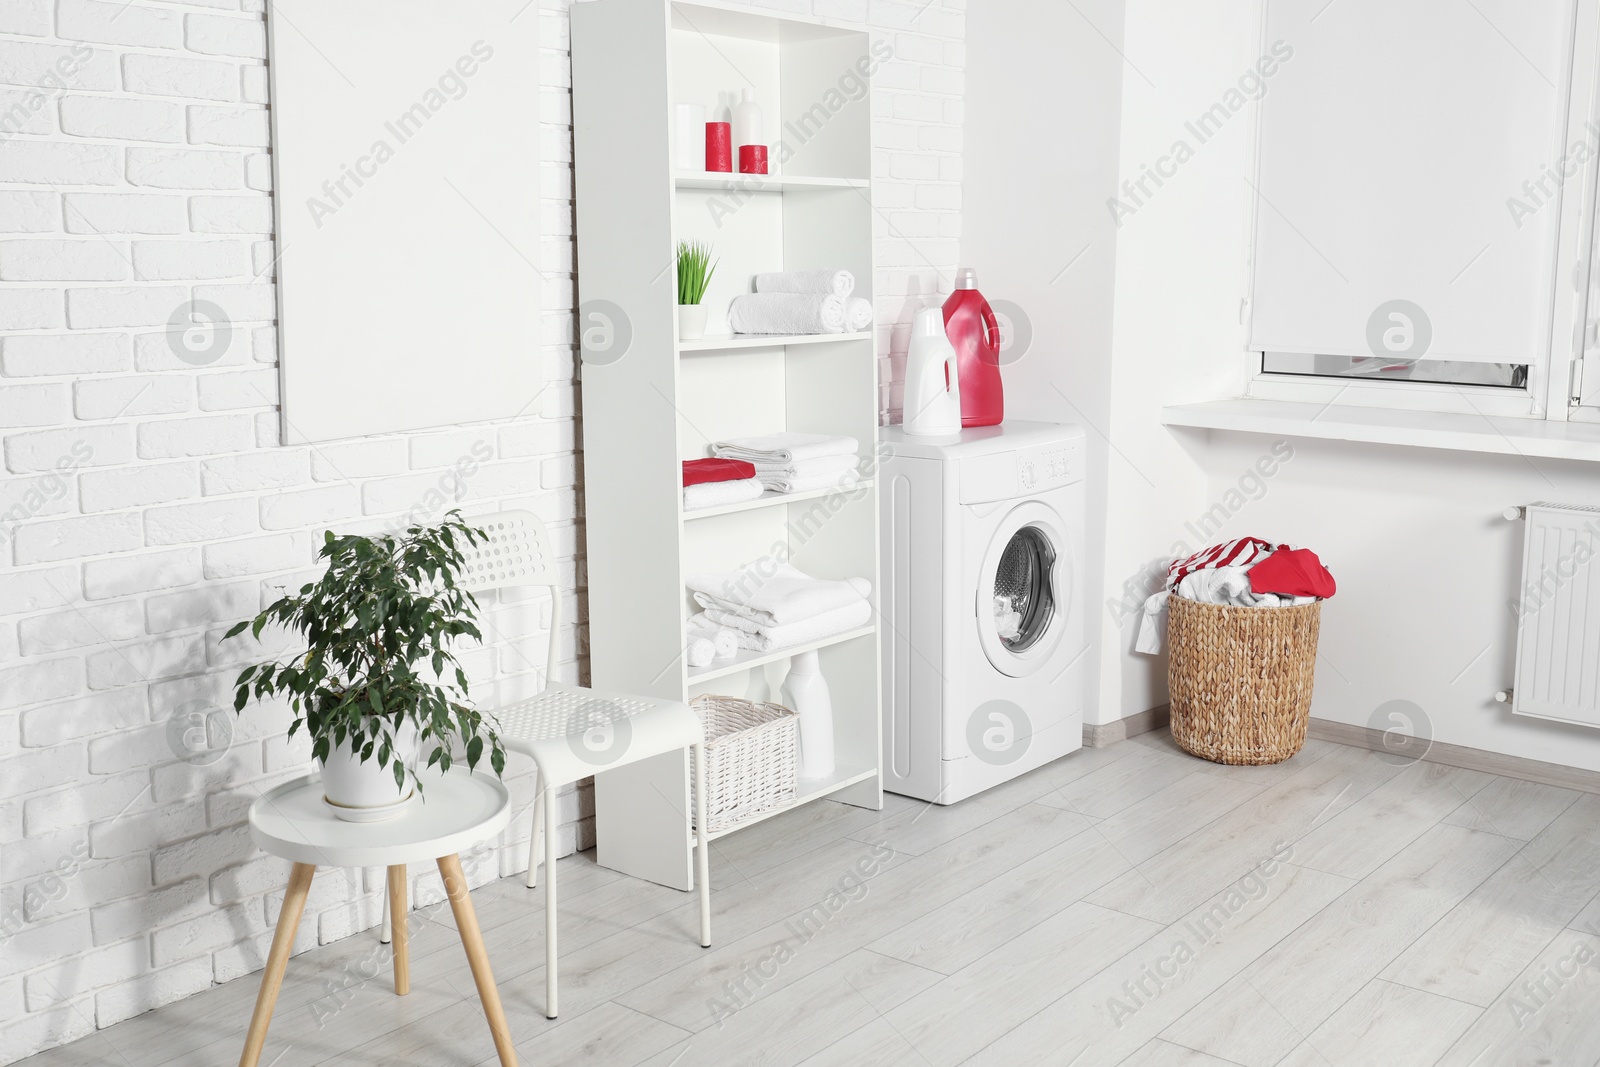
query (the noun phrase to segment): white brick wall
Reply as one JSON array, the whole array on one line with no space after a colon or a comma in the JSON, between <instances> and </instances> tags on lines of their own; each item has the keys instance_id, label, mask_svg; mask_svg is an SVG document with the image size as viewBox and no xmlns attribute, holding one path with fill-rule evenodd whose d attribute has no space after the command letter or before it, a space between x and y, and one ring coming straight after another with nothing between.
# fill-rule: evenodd
<instances>
[{"instance_id":1,"label":"white brick wall","mask_svg":"<svg viewBox=\"0 0 1600 1067\"><path fill-rule=\"evenodd\" d=\"M278 447L265 37L261 0L0 0L0 721L0 1064L260 968L287 867L254 851L242 824L250 799L306 767L307 746L283 738L288 715L279 706L211 719L212 737L232 736L215 762L177 760L167 730L173 717L231 706L230 682L251 650L218 642L224 629L307 576L322 529L383 529L437 490L482 512L504 504L532 508L550 521L567 578L561 678L584 676L573 314L567 0L543 0L546 272L546 391L542 414L511 423L302 447ZM909 317L907 296L947 289L957 257L960 217L963 0L748 0L753 7L870 22L897 51L875 80L878 303L883 315ZM510 595L488 610L488 646L470 657L483 697L524 688L542 665L548 601ZM349 935L377 922L378 879L331 871L319 876L300 947ZM191 299L215 301L232 317L231 346L203 368L177 357L166 324ZM520 869L527 828L521 819L503 844L468 865L479 882ZM574 847L593 843L587 790L562 798L562 842ZM509 777L520 806L530 802L530 775L519 761ZM891 359L884 359L882 407L899 406ZM417 871L415 900L438 899L437 877ZM903 332L881 325L884 353ZM477 468L462 480L454 471L464 456Z\"/></svg>"}]
</instances>

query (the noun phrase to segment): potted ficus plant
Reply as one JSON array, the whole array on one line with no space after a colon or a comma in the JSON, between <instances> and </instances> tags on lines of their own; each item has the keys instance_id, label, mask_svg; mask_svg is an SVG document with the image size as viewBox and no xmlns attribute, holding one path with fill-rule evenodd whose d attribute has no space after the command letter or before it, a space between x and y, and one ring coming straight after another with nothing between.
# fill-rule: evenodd
<instances>
[{"instance_id":1,"label":"potted ficus plant","mask_svg":"<svg viewBox=\"0 0 1600 1067\"><path fill-rule=\"evenodd\" d=\"M251 698L287 697L294 716L288 736L304 727L312 739L313 756L322 764L324 798L341 819L372 822L400 814L422 787L417 766L421 751L431 748L425 767L451 768L453 742L462 744L469 768L475 768L486 751L495 774L503 773L506 751L486 717L466 703L468 680L452 650L460 638L480 639L474 596L457 584L465 563L463 551L487 536L467 525L454 510L437 526L411 526L402 535L342 536L327 532L318 557L327 564L320 578L273 602L255 618L232 627L225 636L231 639L248 630L258 642L263 629L272 624L302 636L307 648L292 658L247 666L236 680L235 710L241 713Z\"/></svg>"},{"instance_id":2,"label":"potted ficus plant","mask_svg":"<svg viewBox=\"0 0 1600 1067\"><path fill-rule=\"evenodd\" d=\"M676 254L678 306L678 332L680 341L695 340L704 336L708 310L703 303L708 286L716 265L711 259L710 245L699 241L679 241Z\"/></svg>"}]
</instances>

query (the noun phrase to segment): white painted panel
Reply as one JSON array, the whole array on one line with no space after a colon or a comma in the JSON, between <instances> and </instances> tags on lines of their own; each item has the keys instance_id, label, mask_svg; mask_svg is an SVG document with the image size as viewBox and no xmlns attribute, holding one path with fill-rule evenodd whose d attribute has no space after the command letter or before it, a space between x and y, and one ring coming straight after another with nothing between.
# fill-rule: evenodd
<instances>
[{"instance_id":1,"label":"white painted panel","mask_svg":"<svg viewBox=\"0 0 1600 1067\"><path fill-rule=\"evenodd\" d=\"M511 417L534 409L541 387L539 313L539 11L512 0L272 0L270 16L284 441L306 442Z\"/></svg>"},{"instance_id":2,"label":"white painted panel","mask_svg":"<svg viewBox=\"0 0 1600 1067\"><path fill-rule=\"evenodd\" d=\"M1534 189L1562 159L1574 5L1572 0L1411 0L1405 4L1384 0L1268 0L1262 53L1265 75L1246 88L1261 96L1250 347L1259 350L1535 364L1548 351L1560 179ZM1191 116L1186 131L1200 146L1245 104L1245 95L1231 88L1209 112ZM1369 321L1406 329L1390 310L1408 317L1414 334L1397 333L1377 348L1369 341ZM1406 301L1423 314L1403 307L1385 309L1392 301Z\"/></svg>"}]
</instances>

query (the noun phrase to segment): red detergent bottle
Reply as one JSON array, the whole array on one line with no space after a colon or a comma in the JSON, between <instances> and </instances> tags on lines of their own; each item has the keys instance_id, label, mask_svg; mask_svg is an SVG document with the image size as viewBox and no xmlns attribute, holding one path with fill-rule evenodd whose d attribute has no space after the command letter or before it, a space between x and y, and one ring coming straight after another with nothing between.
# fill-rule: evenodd
<instances>
[{"instance_id":1,"label":"red detergent bottle","mask_svg":"<svg viewBox=\"0 0 1600 1067\"><path fill-rule=\"evenodd\" d=\"M1003 420L1003 394L999 363L1001 340L999 323L990 305L977 288L976 271L971 268L960 268L957 273L955 289L942 307L947 337L956 351L960 387L962 427L996 426Z\"/></svg>"}]
</instances>

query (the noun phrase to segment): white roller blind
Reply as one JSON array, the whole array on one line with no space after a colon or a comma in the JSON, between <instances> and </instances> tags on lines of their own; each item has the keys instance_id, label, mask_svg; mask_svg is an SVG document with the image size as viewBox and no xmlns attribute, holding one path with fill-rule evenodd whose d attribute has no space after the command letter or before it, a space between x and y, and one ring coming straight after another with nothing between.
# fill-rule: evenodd
<instances>
[{"instance_id":1,"label":"white roller blind","mask_svg":"<svg viewBox=\"0 0 1600 1067\"><path fill-rule=\"evenodd\" d=\"M1294 52L1267 81L1260 112L1250 346L1265 351L1513 363L1536 363L1547 350L1559 196L1579 194L1581 176L1560 177L1565 157L1592 155L1596 135L1585 132L1588 149L1564 143L1573 2L1559 0L1267 0L1265 43L1285 42Z\"/></svg>"}]
</instances>

